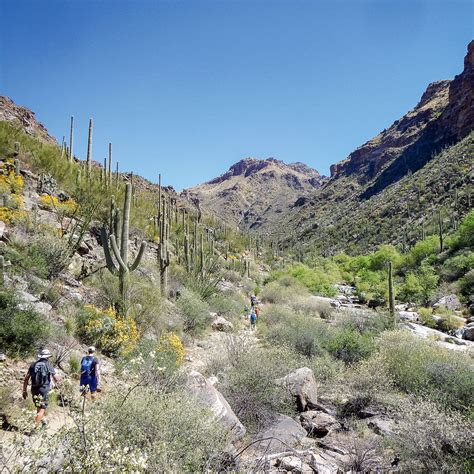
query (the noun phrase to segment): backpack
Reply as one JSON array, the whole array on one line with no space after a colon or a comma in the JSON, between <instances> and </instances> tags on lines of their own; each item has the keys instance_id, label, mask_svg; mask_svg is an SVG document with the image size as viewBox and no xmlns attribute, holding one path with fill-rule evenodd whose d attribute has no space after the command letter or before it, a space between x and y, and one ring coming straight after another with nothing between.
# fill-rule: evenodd
<instances>
[{"instance_id":1,"label":"backpack","mask_svg":"<svg viewBox=\"0 0 474 474\"><path fill-rule=\"evenodd\" d=\"M38 388L50 385L50 372L47 361L39 360L41 361L36 362L32 368L31 379L32 387Z\"/></svg>"},{"instance_id":2,"label":"backpack","mask_svg":"<svg viewBox=\"0 0 474 474\"><path fill-rule=\"evenodd\" d=\"M251 317L251 322L256 322L257 318L257 315L254 313L252 313L250 319Z\"/></svg>"},{"instance_id":3,"label":"backpack","mask_svg":"<svg viewBox=\"0 0 474 474\"><path fill-rule=\"evenodd\" d=\"M86 356L82 358L81 365L81 376L91 377L93 374L94 368L95 366L94 361L95 363L95 358Z\"/></svg>"}]
</instances>

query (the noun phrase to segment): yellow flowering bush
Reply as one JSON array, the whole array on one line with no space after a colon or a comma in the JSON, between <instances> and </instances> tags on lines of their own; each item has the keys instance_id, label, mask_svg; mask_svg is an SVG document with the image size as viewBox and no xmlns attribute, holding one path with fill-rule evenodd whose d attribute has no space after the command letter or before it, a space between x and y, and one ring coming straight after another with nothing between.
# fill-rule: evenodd
<instances>
[{"instance_id":1,"label":"yellow flowering bush","mask_svg":"<svg viewBox=\"0 0 474 474\"><path fill-rule=\"evenodd\" d=\"M174 364L178 367L183 363L184 359L184 346L179 336L171 331L171 333L162 334L157 349L158 356L162 356L162 358L169 361L171 358L174 362Z\"/></svg>"},{"instance_id":2,"label":"yellow flowering bush","mask_svg":"<svg viewBox=\"0 0 474 474\"><path fill-rule=\"evenodd\" d=\"M27 217L27 215L25 211L9 208L11 207L0 207L0 221L2 221L8 224L16 223Z\"/></svg>"},{"instance_id":3,"label":"yellow flowering bush","mask_svg":"<svg viewBox=\"0 0 474 474\"><path fill-rule=\"evenodd\" d=\"M77 325L78 327L77 331L80 338L88 344L93 344L106 354L114 356L119 355L126 354L135 348L139 340L139 333L134 320L130 317L122 317L112 308L104 310L98 308L92 305L85 305L78 315Z\"/></svg>"},{"instance_id":4,"label":"yellow flowering bush","mask_svg":"<svg viewBox=\"0 0 474 474\"><path fill-rule=\"evenodd\" d=\"M76 202L72 199L68 199L64 201L59 200L59 198L55 196L47 195L43 195L39 198L40 206L46 209L52 210L56 210L63 213L67 215L72 215L76 210L78 206Z\"/></svg>"}]
</instances>

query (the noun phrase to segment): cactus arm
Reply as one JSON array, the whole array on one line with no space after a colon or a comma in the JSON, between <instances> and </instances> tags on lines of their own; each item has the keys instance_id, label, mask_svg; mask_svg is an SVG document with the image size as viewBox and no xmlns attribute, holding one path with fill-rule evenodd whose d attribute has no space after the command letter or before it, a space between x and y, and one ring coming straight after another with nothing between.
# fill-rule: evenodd
<instances>
[{"instance_id":1,"label":"cactus arm","mask_svg":"<svg viewBox=\"0 0 474 474\"><path fill-rule=\"evenodd\" d=\"M113 253L115 257L116 258L121 270L124 272L128 272L128 268L126 264L124 262L121 255L120 256L120 251L118 248L115 236L111 234L109 238Z\"/></svg>"},{"instance_id":2,"label":"cactus arm","mask_svg":"<svg viewBox=\"0 0 474 474\"><path fill-rule=\"evenodd\" d=\"M115 275L119 270L115 264L112 257L110 250L107 234L106 229L103 227L101 230L101 236L104 253L107 267L110 272Z\"/></svg>"},{"instance_id":3,"label":"cactus arm","mask_svg":"<svg viewBox=\"0 0 474 474\"><path fill-rule=\"evenodd\" d=\"M144 240L141 244L139 251L133 263L130 267L130 271L133 272L139 265L140 264L144 254L146 247L147 246L145 241Z\"/></svg>"}]
</instances>

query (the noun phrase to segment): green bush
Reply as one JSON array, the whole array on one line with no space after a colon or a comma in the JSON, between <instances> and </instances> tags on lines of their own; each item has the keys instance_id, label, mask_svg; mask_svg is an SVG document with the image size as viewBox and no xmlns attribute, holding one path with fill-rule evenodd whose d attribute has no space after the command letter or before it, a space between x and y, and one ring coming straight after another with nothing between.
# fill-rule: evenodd
<instances>
[{"instance_id":1,"label":"green bush","mask_svg":"<svg viewBox=\"0 0 474 474\"><path fill-rule=\"evenodd\" d=\"M466 215L459 226L457 233L454 239L453 246L456 248L467 248L474 249L474 211L472 211L467 215Z\"/></svg>"},{"instance_id":2,"label":"green bush","mask_svg":"<svg viewBox=\"0 0 474 474\"><path fill-rule=\"evenodd\" d=\"M370 356L376 347L372 335L368 334L363 334L357 331L349 329L343 329L334 334L336 335L326 342L327 349L332 356L343 361L348 364L357 362Z\"/></svg>"},{"instance_id":3,"label":"green bush","mask_svg":"<svg viewBox=\"0 0 474 474\"><path fill-rule=\"evenodd\" d=\"M305 296L308 294L308 290L299 282L295 278L285 275L287 276L280 276L278 280L267 283L262 290L261 299L263 302L277 304L283 304L298 296Z\"/></svg>"},{"instance_id":4,"label":"green bush","mask_svg":"<svg viewBox=\"0 0 474 474\"><path fill-rule=\"evenodd\" d=\"M474 300L474 270L470 270L464 277L459 280L458 285L459 290L462 296L467 300Z\"/></svg>"},{"instance_id":5,"label":"green bush","mask_svg":"<svg viewBox=\"0 0 474 474\"><path fill-rule=\"evenodd\" d=\"M281 348L267 349L253 348L241 357L239 365L230 369L224 382L222 388L223 393L237 416L250 432L255 432L268 425L280 413L294 414L294 402L287 389L276 384L275 380L286 375L298 365L292 352Z\"/></svg>"},{"instance_id":6,"label":"green bush","mask_svg":"<svg viewBox=\"0 0 474 474\"><path fill-rule=\"evenodd\" d=\"M424 325L431 328L435 328L437 325L436 321L433 317L433 310L434 309L430 308L423 307L419 309L419 316L423 324Z\"/></svg>"},{"instance_id":7,"label":"green bush","mask_svg":"<svg viewBox=\"0 0 474 474\"><path fill-rule=\"evenodd\" d=\"M384 332L377 341L378 354L393 380L396 387L405 392L426 396L433 400L450 408L469 411L474 409L474 365L468 355L448 350L440 347L431 342L418 339L405 331Z\"/></svg>"},{"instance_id":8,"label":"green bush","mask_svg":"<svg viewBox=\"0 0 474 474\"><path fill-rule=\"evenodd\" d=\"M428 302L430 298L433 294L437 286L439 278L434 268L424 264L419 267L416 271L408 272L405 278L405 281L399 292L399 298L404 301L410 302L414 302L423 304Z\"/></svg>"},{"instance_id":9,"label":"green bush","mask_svg":"<svg viewBox=\"0 0 474 474\"><path fill-rule=\"evenodd\" d=\"M40 315L31 309L22 310L18 309L16 299L13 293L6 291L0 292L0 346L5 352L11 356L15 356L22 357L34 354L47 340L51 332L51 324Z\"/></svg>"},{"instance_id":10,"label":"green bush","mask_svg":"<svg viewBox=\"0 0 474 474\"><path fill-rule=\"evenodd\" d=\"M211 317L209 313L209 306L205 302L201 300L197 294L187 289L183 289L179 298L176 304L184 320L183 327L184 331L196 335L202 332L211 322Z\"/></svg>"},{"instance_id":11,"label":"green bush","mask_svg":"<svg viewBox=\"0 0 474 474\"><path fill-rule=\"evenodd\" d=\"M405 258L407 264L411 267L416 267L421 264L424 259L430 256L439 254L439 237L435 235L432 235L423 240L419 241L412 247L408 253Z\"/></svg>"},{"instance_id":12,"label":"green bush","mask_svg":"<svg viewBox=\"0 0 474 474\"><path fill-rule=\"evenodd\" d=\"M442 276L449 281L455 280L461 277L474 267L474 252L466 250L446 260L443 265L441 269Z\"/></svg>"}]
</instances>

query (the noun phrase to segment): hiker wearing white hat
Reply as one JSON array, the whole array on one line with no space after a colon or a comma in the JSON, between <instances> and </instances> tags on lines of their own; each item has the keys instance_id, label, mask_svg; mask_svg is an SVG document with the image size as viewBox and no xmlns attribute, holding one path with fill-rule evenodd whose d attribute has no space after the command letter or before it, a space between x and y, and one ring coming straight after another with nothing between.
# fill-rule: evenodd
<instances>
[{"instance_id":1,"label":"hiker wearing white hat","mask_svg":"<svg viewBox=\"0 0 474 474\"><path fill-rule=\"evenodd\" d=\"M44 348L37 356L38 360L31 364L23 382L23 398L26 399L28 394L27 390L30 379L31 381L31 392L33 400L37 409L37 415L35 419L36 424L40 424L43 420L48 404L48 395L51 388L51 377L57 385L59 382L59 378L56 374L56 371L48 359L53 356L50 351Z\"/></svg>"}]
</instances>

